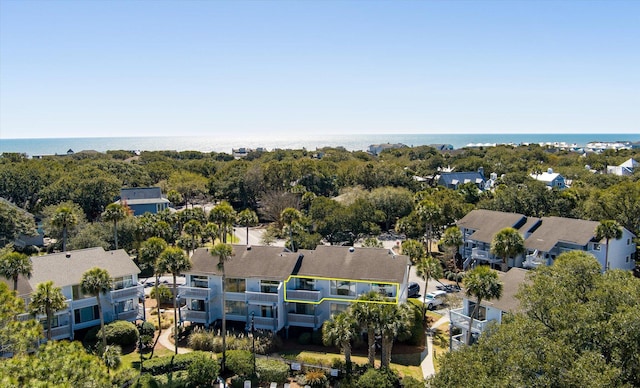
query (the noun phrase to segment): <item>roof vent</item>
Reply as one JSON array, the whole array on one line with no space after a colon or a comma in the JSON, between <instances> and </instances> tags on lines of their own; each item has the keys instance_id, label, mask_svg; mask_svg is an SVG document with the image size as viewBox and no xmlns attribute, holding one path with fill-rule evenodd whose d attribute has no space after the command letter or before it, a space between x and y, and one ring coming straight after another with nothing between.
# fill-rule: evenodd
<instances>
[{"instance_id":1,"label":"roof vent","mask_svg":"<svg viewBox=\"0 0 640 388\"><path fill-rule=\"evenodd\" d=\"M349 250L349 252L353 253L355 250L355 248L354 247L350 247Z\"/></svg>"},{"instance_id":2,"label":"roof vent","mask_svg":"<svg viewBox=\"0 0 640 388\"><path fill-rule=\"evenodd\" d=\"M65 257L66 255L66 258L70 258L71 256L71 254L70 253L66 253Z\"/></svg>"},{"instance_id":3,"label":"roof vent","mask_svg":"<svg viewBox=\"0 0 640 388\"><path fill-rule=\"evenodd\" d=\"M553 174L553 169L552 168L548 168L547 171L548 174Z\"/></svg>"}]
</instances>

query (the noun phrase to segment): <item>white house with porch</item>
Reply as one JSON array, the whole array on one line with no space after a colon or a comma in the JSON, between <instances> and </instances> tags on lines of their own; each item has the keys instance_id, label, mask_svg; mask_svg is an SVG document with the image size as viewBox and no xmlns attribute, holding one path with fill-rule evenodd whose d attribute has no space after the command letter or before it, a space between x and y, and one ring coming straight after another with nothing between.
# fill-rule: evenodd
<instances>
[{"instance_id":1,"label":"white house with porch","mask_svg":"<svg viewBox=\"0 0 640 388\"><path fill-rule=\"evenodd\" d=\"M501 298L496 300L483 300L473 320L471 329L472 343L476 342L478 338L487 328L491 324L500 324L505 315L517 312L519 308L519 300L514 297L519 289L520 285L526 281L526 275L528 271L520 268L512 268L507 272L498 272L499 279L503 286L503 290ZM456 350L466 345L469 325L476 301L465 296L463 299L463 307L450 310L450 350Z\"/></svg>"},{"instance_id":2,"label":"white house with porch","mask_svg":"<svg viewBox=\"0 0 640 388\"><path fill-rule=\"evenodd\" d=\"M31 278L19 277L17 294L24 299L27 306L30 301L30 295L36 290L39 283L53 281L54 286L60 287L66 299L67 307L60 311L56 312L51 327L53 339L74 339L74 331L100 325L97 298L83 293L80 286L83 273L95 267L106 269L112 278L113 286L111 290L100 297L105 323L117 320L133 321L144 318L144 295L142 286L138 285L138 276L140 270L124 250L106 251L99 247L31 257L33 270ZM46 316L35 317L41 321L47 338L47 328ZM19 318L26 319L33 317L25 313Z\"/></svg>"},{"instance_id":3,"label":"white house with porch","mask_svg":"<svg viewBox=\"0 0 640 388\"><path fill-rule=\"evenodd\" d=\"M225 295L226 321L244 322L248 326L253 315L255 328L277 332L294 326L318 329L333 314L343 311L361 295L373 290L385 295L385 303L401 303L406 301L410 262L407 256L397 255L391 250L380 248L360 248L337 246L319 246L314 250L285 251L282 247L233 245L234 256L224 263L225 277L223 286L222 272L218 267L218 259L206 248L197 249L191 259L193 268L186 272L186 285L179 287L179 296L186 304L180 311L180 320L209 326L222 320L222 291Z\"/></svg>"}]
</instances>

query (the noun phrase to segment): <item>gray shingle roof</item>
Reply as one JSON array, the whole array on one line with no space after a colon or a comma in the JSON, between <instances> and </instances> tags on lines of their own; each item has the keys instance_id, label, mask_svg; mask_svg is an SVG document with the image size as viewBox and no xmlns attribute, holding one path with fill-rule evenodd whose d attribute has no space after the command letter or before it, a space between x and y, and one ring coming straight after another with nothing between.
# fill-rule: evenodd
<instances>
[{"instance_id":1,"label":"gray shingle roof","mask_svg":"<svg viewBox=\"0 0 640 388\"><path fill-rule=\"evenodd\" d=\"M140 270L126 252L122 249L115 251L104 251L104 248L99 247L31 257L33 268L31 279L28 281L34 290L39 283L52 280L57 287L79 284L84 272L95 267L99 267L107 270L112 278L141 273Z\"/></svg>"},{"instance_id":2,"label":"gray shingle roof","mask_svg":"<svg viewBox=\"0 0 640 388\"><path fill-rule=\"evenodd\" d=\"M253 278L285 280L291 275L361 280L403 282L409 260L407 256L390 254L388 249L376 248L356 248L336 246L319 246L314 250L301 250L295 253L289 252L283 252L283 248L267 246L253 246L248 251L245 245L233 245L235 256L225 263L225 273L227 277ZM197 249L191 259L193 268L187 273L220 275L217 265L217 258L212 256L206 248Z\"/></svg>"},{"instance_id":3,"label":"gray shingle roof","mask_svg":"<svg viewBox=\"0 0 640 388\"><path fill-rule=\"evenodd\" d=\"M543 217L540 227L527 238L525 242L525 247L532 250L536 249L540 251L547 252L551 250L558 242L567 242L583 246L587 245L595 236L595 231L599 223L595 221L556 217Z\"/></svg>"},{"instance_id":4,"label":"gray shingle roof","mask_svg":"<svg viewBox=\"0 0 640 388\"><path fill-rule=\"evenodd\" d=\"M508 227L513 227L525 225L527 220L524 215L515 213L509 213L482 209L478 209L470 212L457 222L457 226L475 230L469 239L487 243L491 243L495 235L501 230Z\"/></svg>"},{"instance_id":5,"label":"gray shingle roof","mask_svg":"<svg viewBox=\"0 0 640 388\"><path fill-rule=\"evenodd\" d=\"M499 272L500 279L503 284L503 292L500 299L488 301L488 304L503 311L513 313L518 311L520 307L520 301L515 297L520 287L520 285L528 281L526 276L530 271L520 268L511 268L507 273Z\"/></svg>"},{"instance_id":6,"label":"gray shingle roof","mask_svg":"<svg viewBox=\"0 0 640 388\"><path fill-rule=\"evenodd\" d=\"M270 246L251 246L249 250L246 245L233 245L234 256L225 262L225 275L229 278L250 278L273 279L283 280L287 278L296 264L299 254L291 252L284 252L282 247ZM212 256L209 248L198 248L191 257L192 269L185 273L202 274L221 275L222 273L218 268L218 256Z\"/></svg>"}]
</instances>

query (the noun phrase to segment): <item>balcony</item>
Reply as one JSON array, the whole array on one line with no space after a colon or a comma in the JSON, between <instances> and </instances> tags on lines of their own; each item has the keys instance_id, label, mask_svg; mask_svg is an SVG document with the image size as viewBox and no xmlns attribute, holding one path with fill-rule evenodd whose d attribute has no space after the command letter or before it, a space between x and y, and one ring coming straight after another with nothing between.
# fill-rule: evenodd
<instances>
[{"instance_id":1,"label":"balcony","mask_svg":"<svg viewBox=\"0 0 640 388\"><path fill-rule=\"evenodd\" d=\"M200 311L190 310L186 307L180 308L181 317L183 321L187 321L195 323L199 323L208 324L207 313L206 311Z\"/></svg>"},{"instance_id":2,"label":"balcony","mask_svg":"<svg viewBox=\"0 0 640 388\"><path fill-rule=\"evenodd\" d=\"M276 293L266 293L260 292L246 291L246 300L250 302L262 302L277 303L279 299L279 295Z\"/></svg>"},{"instance_id":3,"label":"balcony","mask_svg":"<svg viewBox=\"0 0 640 388\"><path fill-rule=\"evenodd\" d=\"M497 258L491 256L489 252L485 250L481 250L478 248L472 248L471 258L476 260L485 261L491 263L502 263L501 259Z\"/></svg>"},{"instance_id":4,"label":"balcony","mask_svg":"<svg viewBox=\"0 0 640 388\"><path fill-rule=\"evenodd\" d=\"M318 290L286 290L286 299L290 301L293 300L299 301L318 302L322 299L322 292Z\"/></svg>"},{"instance_id":5,"label":"balcony","mask_svg":"<svg viewBox=\"0 0 640 388\"><path fill-rule=\"evenodd\" d=\"M115 301L131 299L142 297L144 295L143 286L139 285L137 286L129 287L110 291L112 301Z\"/></svg>"},{"instance_id":6,"label":"balcony","mask_svg":"<svg viewBox=\"0 0 640 388\"><path fill-rule=\"evenodd\" d=\"M466 339L464 334L460 334L453 336L451 340L451 350L458 350L466 346Z\"/></svg>"},{"instance_id":7,"label":"balcony","mask_svg":"<svg viewBox=\"0 0 640 388\"><path fill-rule=\"evenodd\" d=\"M312 315L304 314L298 314L289 312L287 314L287 318L289 325L293 326L306 327L316 328L321 326L325 319L323 314Z\"/></svg>"},{"instance_id":8,"label":"balcony","mask_svg":"<svg viewBox=\"0 0 640 388\"><path fill-rule=\"evenodd\" d=\"M71 329L69 324L58 327L52 328L51 331L51 335L53 340L57 340L71 338ZM48 334L48 330L44 330L44 337L47 338Z\"/></svg>"},{"instance_id":9,"label":"balcony","mask_svg":"<svg viewBox=\"0 0 640 388\"><path fill-rule=\"evenodd\" d=\"M116 320L134 321L138 318L139 314L139 312L137 308L132 310L121 312L116 314Z\"/></svg>"},{"instance_id":10,"label":"balcony","mask_svg":"<svg viewBox=\"0 0 640 388\"><path fill-rule=\"evenodd\" d=\"M209 288L194 287L186 286L178 286L178 291L180 298L187 299L194 299L209 300L213 294L213 290Z\"/></svg>"},{"instance_id":11,"label":"balcony","mask_svg":"<svg viewBox=\"0 0 640 388\"><path fill-rule=\"evenodd\" d=\"M450 319L451 323L457 327L462 329L467 330L469 326L470 317L464 314L462 308L450 310ZM481 333L485 330L487 325L491 321L474 319L472 326L472 332Z\"/></svg>"},{"instance_id":12,"label":"balcony","mask_svg":"<svg viewBox=\"0 0 640 388\"><path fill-rule=\"evenodd\" d=\"M260 317L254 317L254 325L256 329L274 330L276 326L276 319L274 318ZM250 324L250 317L248 321Z\"/></svg>"}]
</instances>

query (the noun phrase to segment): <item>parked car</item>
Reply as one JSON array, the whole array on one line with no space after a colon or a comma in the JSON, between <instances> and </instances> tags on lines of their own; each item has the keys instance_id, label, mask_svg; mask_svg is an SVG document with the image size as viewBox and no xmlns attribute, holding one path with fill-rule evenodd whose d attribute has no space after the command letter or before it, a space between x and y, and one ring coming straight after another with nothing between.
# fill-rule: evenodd
<instances>
[{"instance_id":1,"label":"parked car","mask_svg":"<svg viewBox=\"0 0 640 388\"><path fill-rule=\"evenodd\" d=\"M462 289L457 285L453 285L447 284L445 285L440 285L436 286L437 289L443 291L450 293L454 292L458 292Z\"/></svg>"},{"instance_id":2,"label":"parked car","mask_svg":"<svg viewBox=\"0 0 640 388\"><path fill-rule=\"evenodd\" d=\"M415 282L411 282L408 286L408 292L407 296L411 298L412 297L417 297L420 293L420 286L419 284Z\"/></svg>"},{"instance_id":3,"label":"parked car","mask_svg":"<svg viewBox=\"0 0 640 388\"><path fill-rule=\"evenodd\" d=\"M425 301L425 305L426 303L428 309L430 310L436 306L443 304L447 293L444 291L439 290L437 291L431 292L427 294L426 293Z\"/></svg>"}]
</instances>

